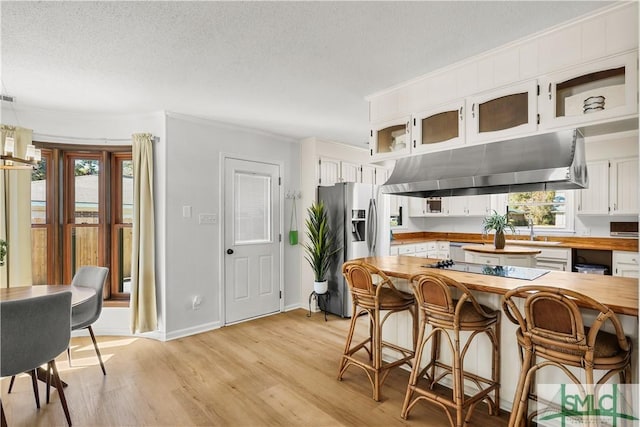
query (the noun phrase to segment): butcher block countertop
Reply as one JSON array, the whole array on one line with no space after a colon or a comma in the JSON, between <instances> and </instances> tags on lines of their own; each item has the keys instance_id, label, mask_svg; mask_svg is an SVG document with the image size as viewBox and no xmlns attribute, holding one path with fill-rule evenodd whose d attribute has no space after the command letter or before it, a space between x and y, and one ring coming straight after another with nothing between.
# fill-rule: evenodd
<instances>
[{"instance_id":1,"label":"butcher block countertop","mask_svg":"<svg viewBox=\"0 0 640 427\"><path fill-rule=\"evenodd\" d=\"M511 255L535 255L541 253L541 249L534 247L528 247L507 245L502 249L496 249L494 245L466 245L461 248L467 251L482 253L498 254Z\"/></svg>"},{"instance_id":2,"label":"butcher block countertop","mask_svg":"<svg viewBox=\"0 0 640 427\"><path fill-rule=\"evenodd\" d=\"M536 235L535 240L531 242L528 235L515 235L507 234L507 244L513 244L517 240L519 245L529 246L534 244L536 247L545 246L561 248L627 251L638 252L638 238L602 237L573 237ZM427 241L435 241L439 240L443 241L485 244L493 244L493 234L485 235L478 233L434 232L394 232L394 238L391 242L391 245L397 245L419 243Z\"/></svg>"},{"instance_id":3,"label":"butcher block countertop","mask_svg":"<svg viewBox=\"0 0 640 427\"><path fill-rule=\"evenodd\" d=\"M427 271L440 273L462 283L471 290L503 295L509 290L521 286L537 284L569 289L584 294L609 307L616 313L634 316L638 317L638 279L599 275L552 271L532 281L507 278L462 272L421 267L425 265L439 261L434 259L420 258L408 256L384 256L382 257L367 257L362 260L374 265L391 277L407 279L414 274Z\"/></svg>"}]
</instances>

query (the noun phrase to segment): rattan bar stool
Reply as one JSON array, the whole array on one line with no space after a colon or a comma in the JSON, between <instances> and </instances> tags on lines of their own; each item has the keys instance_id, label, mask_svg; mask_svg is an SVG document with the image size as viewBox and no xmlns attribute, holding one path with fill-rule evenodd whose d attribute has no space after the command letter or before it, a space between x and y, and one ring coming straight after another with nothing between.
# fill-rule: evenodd
<instances>
[{"instance_id":1,"label":"rattan bar stool","mask_svg":"<svg viewBox=\"0 0 640 427\"><path fill-rule=\"evenodd\" d=\"M421 313L419 334L415 360L404 400L401 416L405 420L416 403L421 400L431 401L444 409L451 425L459 427L468 422L477 403L484 400L488 403L489 414L498 416L499 410L500 367L500 322L501 314L499 310L492 310L479 304L474 297L464 285L454 280L436 273L421 273L411 277L410 281ZM465 356L474 338L487 334L491 344L491 379L463 370ZM452 394L446 395L434 392L434 386L447 376L451 376L452 386ZM442 362L440 355L442 341L449 347L453 359L452 366ZM424 368L420 367L425 346L431 340L431 359ZM469 336L461 342L461 332L470 332ZM468 397L465 393L465 384L468 392L473 386L473 394ZM427 336L427 324L431 327Z\"/></svg>"},{"instance_id":2,"label":"rattan bar stool","mask_svg":"<svg viewBox=\"0 0 640 427\"><path fill-rule=\"evenodd\" d=\"M587 296L570 290L552 287L531 285L517 288L507 292L503 298L503 310L508 318L519 327L516 332L522 365L509 422L509 426L521 426L525 421L529 423L540 411L534 411L527 417L529 400L540 400L533 392L536 373L544 367L557 367L574 383L580 386L585 393L593 394L594 386L604 384L617 374L621 383L629 383L631 379L631 340L625 336L620 321L611 309ZM585 326L585 320L579 307L595 310L597 316L590 326ZM583 369L586 383L582 384L575 374L567 368L572 367ZM517 307L514 297L524 297L524 314ZM601 370L605 371L598 381L594 384L594 370ZM609 321L615 333L606 332L600 329Z\"/></svg>"},{"instance_id":3,"label":"rattan bar stool","mask_svg":"<svg viewBox=\"0 0 640 427\"><path fill-rule=\"evenodd\" d=\"M348 367L356 366L364 370L373 388L373 399L379 402L381 388L391 368L406 364L410 365L415 353L418 318L414 295L406 292L399 291L382 271L367 263L360 261L350 261L343 264L342 272L347 281L352 298L352 316L344 352L340 361L338 380L341 380ZM413 321L412 350L382 340L382 333L383 325L390 315L404 311L409 311ZM352 345L358 317L367 313L369 321L369 336L362 342ZM398 354L399 358L392 362L383 362L382 357L383 348L388 348ZM373 279L376 275L378 280L375 284ZM362 356L365 351L367 355L366 360ZM382 311L386 312L382 318Z\"/></svg>"}]
</instances>

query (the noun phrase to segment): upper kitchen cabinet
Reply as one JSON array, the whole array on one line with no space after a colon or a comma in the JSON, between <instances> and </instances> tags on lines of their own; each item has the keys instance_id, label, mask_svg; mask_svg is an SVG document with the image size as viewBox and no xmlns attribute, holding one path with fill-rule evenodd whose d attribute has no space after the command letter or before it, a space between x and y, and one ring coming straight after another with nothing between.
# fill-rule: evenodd
<instances>
[{"instance_id":1,"label":"upper kitchen cabinet","mask_svg":"<svg viewBox=\"0 0 640 427\"><path fill-rule=\"evenodd\" d=\"M437 151L451 148L463 145L465 141L464 136L465 131L464 120L464 99L416 114L413 117L412 123L413 127L411 132L412 142L412 153L423 153Z\"/></svg>"},{"instance_id":2,"label":"upper kitchen cabinet","mask_svg":"<svg viewBox=\"0 0 640 427\"><path fill-rule=\"evenodd\" d=\"M473 196L465 196L447 197L445 205L446 207L446 214L449 216L481 216L483 217L489 214L491 210L491 199L490 195L475 195Z\"/></svg>"},{"instance_id":3,"label":"upper kitchen cabinet","mask_svg":"<svg viewBox=\"0 0 640 427\"><path fill-rule=\"evenodd\" d=\"M369 144L371 157L373 161L396 158L410 153L411 135L410 117L406 116L401 118L376 125L374 125L370 131L370 139Z\"/></svg>"},{"instance_id":4,"label":"upper kitchen cabinet","mask_svg":"<svg viewBox=\"0 0 640 427\"><path fill-rule=\"evenodd\" d=\"M409 217L416 217L445 216L448 210L447 202L447 198L437 197L424 198L412 197L408 197Z\"/></svg>"},{"instance_id":5,"label":"upper kitchen cabinet","mask_svg":"<svg viewBox=\"0 0 640 427\"><path fill-rule=\"evenodd\" d=\"M639 211L638 198L638 157L629 157L616 159L596 161L588 163L589 188L579 191L578 196L577 215L637 215Z\"/></svg>"},{"instance_id":6,"label":"upper kitchen cabinet","mask_svg":"<svg viewBox=\"0 0 640 427\"><path fill-rule=\"evenodd\" d=\"M627 117L638 113L638 91L637 52L611 57L543 77L541 81L542 92L540 98L541 127L548 129L587 124L593 122Z\"/></svg>"},{"instance_id":7,"label":"upper kitchen cabinet","mask_svg":"<svg viewBox=\"0 0 640 427\"><path fill-rule=\"evenodd\" d=\"M537 80L533 80L513 85L467 98L467 144L474 144L504 139L518 135L535 132L537 128L537 99L538 87Z\"/></svg>"},{"instance_id":8,"label":"upper kitchen cabinet","mask_svg":"<svg viewBox=\"0 0 640 427\"><path fill-rule=\"evenodd\" d=\"M318 161L318 174L317 185L324 186L331 186L340 182L362 182L362 170L361 165L326 157L321 157Z\"/></svg>"},{"instance_id":9,"label":"upper kitchen cabinet","mask_svg":"<svg viewBox=\"0 0 640 427\"><path fill-rule=\"evenodd\" d=\"M610 172L610 196L611 214L616 215L638 215L639 210L638 199L638 180L639 168L638 157L631 157L633 158L615 159L611 161Z\"/></svg>"},{"instance_id":10,"label":"upper kitchen cabinet","mask_svg":"<svg viewBox=\"0 0 640 427\"><path fill-rule=\"evenodd\" d=\"M361 168L361 180L360 182L368 184L382 185L386 182L388 173L387 169L383 167L379 167L368 165L363 165Z\"/></svg>"}]
</instances>

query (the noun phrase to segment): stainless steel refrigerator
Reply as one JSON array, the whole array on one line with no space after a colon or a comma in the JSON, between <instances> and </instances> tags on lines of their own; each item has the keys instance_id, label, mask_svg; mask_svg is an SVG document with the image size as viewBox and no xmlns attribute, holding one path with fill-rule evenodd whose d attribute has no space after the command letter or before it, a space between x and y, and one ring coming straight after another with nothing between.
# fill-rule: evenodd
<instances>
[{"instance_id":1,"label":"stainless steel refrigerator","mask_svg":"<svg viewBox=\"0 0 640 427\"><path fill-rule=\"evenodd\" d=\"M345 261L363 257L389 254L390 237L389 196L381 193L379 187L371 184L351 183L339 183L329 187L318 187L318 201L322 201L327 209L328 218L331 228L336 234L337 239L342 248L334 257L329 273L328 282L330 293L327 304L327 311L343 317L351 317L352 303L348 286L341 272L342 266Z\"/></svg>"}]
</instances>

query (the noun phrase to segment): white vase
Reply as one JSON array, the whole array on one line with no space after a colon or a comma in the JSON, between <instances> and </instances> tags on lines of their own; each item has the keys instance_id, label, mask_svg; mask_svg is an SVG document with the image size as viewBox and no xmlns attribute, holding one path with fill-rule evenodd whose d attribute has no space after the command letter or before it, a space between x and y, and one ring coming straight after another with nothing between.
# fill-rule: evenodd
<instances>
[{"instance_id":1,"label":"white vase","mask_svg":"<svg viewBox=\"0 0 640 427\"><path fill-rule=\"evenodd\" d=\"M328 281L326 280L324 281L318 282L314 281L314 292L317 294L323 294L327 292L328 290Z\"/></svg>"}]
</instances>

